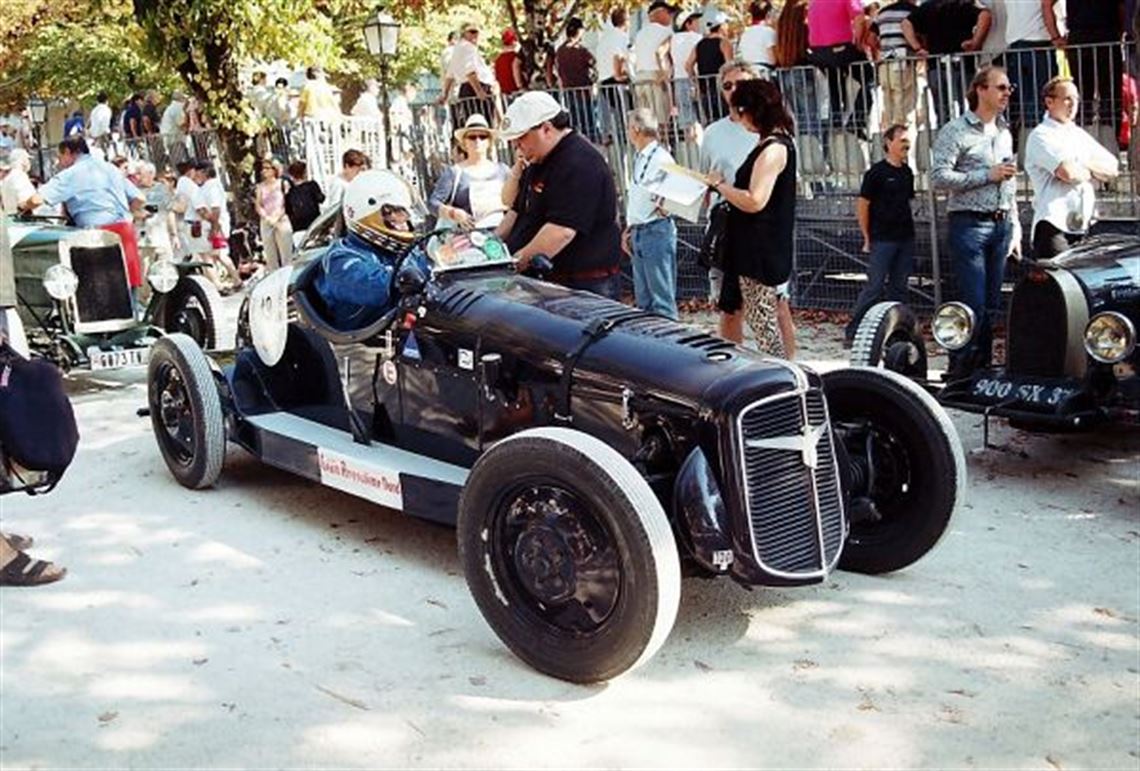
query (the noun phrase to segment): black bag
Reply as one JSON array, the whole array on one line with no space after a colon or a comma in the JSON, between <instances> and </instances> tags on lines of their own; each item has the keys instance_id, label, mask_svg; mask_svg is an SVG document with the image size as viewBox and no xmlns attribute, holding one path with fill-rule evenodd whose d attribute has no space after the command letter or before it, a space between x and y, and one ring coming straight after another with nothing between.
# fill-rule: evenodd
<instances>
[{"instance_id":1,"label":"black bag","mask_svg":"<svg viewBox=\"0 0 1140 771\"><path fill-rule=\"evenodd\" d=\"M707 270L714 269L724 270L725 243L729 214L732 206L726 201L721 201L712 208L709 213L709 219L698 257L698 263Z\"/></svg>"},{"instance_id":2,"label":"black bag","mask_svg":"<svg viewBox=\"0 0 1140 771\"><path fill-rule=\"evenodd\" d=\"M61 373L56 366L46 361L25 359L4 342L0 347L0 447L5 455L29 470L49 473L58 478L70 464L76 452L79 437L74 412L65 392Z\"/></svg>"}]
</instances>

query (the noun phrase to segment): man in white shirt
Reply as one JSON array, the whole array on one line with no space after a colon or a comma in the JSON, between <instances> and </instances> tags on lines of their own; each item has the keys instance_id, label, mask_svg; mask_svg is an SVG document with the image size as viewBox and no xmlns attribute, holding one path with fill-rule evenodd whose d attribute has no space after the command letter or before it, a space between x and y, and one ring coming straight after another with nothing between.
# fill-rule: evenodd
<instances>
[{"instance_id":1,"label":"man in white shirt","mask_svg":"<svg viewBox=\"0 0 1140 771\"><path fill-rule=\"evenodd\" d=\"M635 303L641 309L676 320L678 316L676 301L676 272L677 231L674 221L661 207L658 200L644 186L657 178L662 172L662 166L676 162L670 152L658 142L659 124L649 108L638 108L627 115L627 137L636 150L632 165L632 175L628 189L626 211L627 226L622 235L622 249L631 259L633 276Z\"/></svg>"},{"instance_id":2,"label":"man in white shirt","mask_svg":"<svg viewBox=\"0 0 1140 771\"><path fill-rule=\"evenodd\" d=\"M497 83L492 70L484 59L478 47L481 31L476 23L468 23L463 27L461 39L457 42L451 56L438 103L443 104L448 101L453 85L458 84L458 101L452 108L454 125L463 125L470 114L480 111L489 122L495 121L493 96L497 91Z\"/></svg>"},{"instance_id":3,"label":"man in white shirt","mask_svg":"<svg viewBox=\"0 0 1140 771\"><path fill-rule=\"evenodd\" d=\"M176 214L178 235L178 246L176 257L190 259L208 251L209 244L197 211L200 188L194 176L194 161L185 160L177 163L176 169L179 175L175 187L175 197L170 209Z\"/></svg>"},{"instance_id":4,"label":"man in white shirt","mask_svg":"<svg viewBox=\"0 0 1140 771\"><path fill-rule=\"evenodd\" d=\"M196 203L198 217L202 222L203 232L207 234L209 242L207 255L214 261L221 264L227 272L231 282L228 287L223 287L215 271L211 269L206 271L208 277L223 291L232 291L241 287L242 281L236 267L230 258L228 240L231 229L231 222L228 206L228 196L211 162L201 160L195 165L194 178L201 187Z\"/></svg>"},{"instance_id":5,"label":"man in white shirt","mask_svg":"<svg viewBox=\"0 0 1140 771\"><path fill-rule=\"evenodd\" d=\"M672 106L668 85L672 70L669 54L669 42L673 33L670 24L672 16L672 7L663 0L653 0L648 9L649 22L635 36L633 45L635 74L634 93L638 106L650 108L662 126L668 123Z\"/></svg>"},{"instance_id":6,"label":"man in white shirt","mask_svg":"<svg viewBox=\"0 0 1140 771\"><path fill-rule=\"evenodd\" d=\"M993 0L992 5L1003 7L1006 23L1004 65L1011 84L1015 90L1011 97L1007 115L1016 142L1019 136L1019 130L1040 113L1041 107L1037 100L1042 87L1056 73L1056 48L1063 48L1066 40L1060 33L1055 7L1059 0Z\"/></svg>"},{"instance_id":7,"label":"man in white shirt","mask_svg":"<svg viewBox=\"0 0 1140 771\"><path fill-rule=\"evenodd\" d=\"M30 178L31 160L30 154L26 150L13 148L6 163L9 167L7 173L0 182L0 212L13 214L24 208L26 203L36 194L36 189Z\"/></svg>"},{"instance_id":8,"label":"man in white shirt","mask_svg":"<svg viewBox=\"0 0 1140 771\"><path fill-rule=\"evenodd\" d=\"M358 97L350 113L355 117L371 117L376 118L381 117L381 113L378 102L379 90L379 83L374 79L368 79L365 83L365 88Z\"/></svg>"},{"instance_id":9,"label":"man in white shirt","mask_svg":"<svg viewBox=\"0 0 1140 771\"><path fill-rule=\"evenodd\" d=\"M670 39L670 54L673 70L674 99L677 106L679 126L688 128L697 121L695 85L686 72L686 65L692 52L701 38L701 33L697 31L702 14L701 9L683 13L678 16L678 30Z\"/></svg>"},{"instance_id":10,"label":"man in white shirt","mask_svg":"<svg viewBox=\"0 0 1140 771\"><path fill-rule=\"evenodd\" d=\"M603 98L601 102L603 141L608 142L616 141L621 132L621 123L625 114L632 106L627 89L631 74L628 13L625 9L619 8L610 13L610 24L601 31L595 55L597 76Z\"/></svg>"},{"instance_id":11,"label":"man in white shirt","mask_svg":"<svg viewBox=\"0 0 1140 771\"><path fill-rule=\"evenodd\" d=\"M342 157L342 169L340 173L329 178L325 183L325 199L321 206L321 211L323 212L342 204L345 192L351 182L362 172L371 168L372 162L368 155L359 150L351 149L345 152Z\"/></svg>"},{"instance_id":12,"label":"man in white shirt","mask_svg":"<svg viewBox=\"0 0 1140 771\"><path fill-rule=\"evenodd\" d=\"M1055 77L1046 84L1042 92L1047 112L1041 123L1030 133L1026 146L1025 165L1034 193L1034 209L1032 233L1033 257L1038 260L1049 259L1081 240L1085 235L1094 213L1095 198L1092 183L1093 178L1104 181L1117 177L1119 170L1116 157L1073 121L1081 99L1072 78Z\"/></svg>"},{"instance_id":13,"label":"man in white shirt","mask_svg":"<svg viewBox=\"0 0 1140 771\"><path fill-rule=\"evenodd\" d=\"M174 91L171 96L171 100L162 113L159 124L159 133L171 160L176 162L186 157L185 136L184 130L186 117L185 108L185 95L178 91Z\"/></svg>"},{"instance_id":14,"label":"man in white shirt","mask_svg":"<svg viewBox=\"0 0 1140 771\"><path fill-rule=\"evenodd\" d=\"M97 96L97 104L92 108L89 119L89 125L86 137L94 144L103 148L110 139L112 111L108 103L108 96L106 92L100 92Z\"/></svg>"},{"instance_id":15,"label":"man in white shirt","mask_svg":"<svg viewBox=\"0 0 1140 771\"><path fill-rule=\"evenodd\" d=\"M777 40L776 31L767 20L772 9L770 0L753 0L749 6L750 24L742 32L738 45L738 57L752 64L767 67L775 67L774 50Z\"/></svg>"}]
</instances>

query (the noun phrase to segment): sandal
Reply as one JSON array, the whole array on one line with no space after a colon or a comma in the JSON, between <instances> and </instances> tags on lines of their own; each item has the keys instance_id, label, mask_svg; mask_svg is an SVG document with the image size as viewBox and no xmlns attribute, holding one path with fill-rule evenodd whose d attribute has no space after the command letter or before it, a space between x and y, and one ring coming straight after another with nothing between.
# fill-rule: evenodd
<instances>
[{"instance_id":1,"label":"sandal","mask_svg":"<svg viewBox=\"0 0 1140 771\"><path fill-rule=\"evenodd\" d=\"M15 558L0 570L0 586L33 586L51 583L62 579L66 574L66 568L59 568L60 572L56 574L47 572L49 568L54 567L53 563L31 558L23 552L19 552Z\"/></svg>"},{"instance_id":2,"label":"sandal","mask_svg":"<svg viewBox=\"0 0 1140 771\"><path fill-rule=\"evenodd\" d=\"M3 537L15 551L26 551L32 548L34 544L34 539L30 536L26 536L15 534L8 534L0 533L0 537Z\"/></svg>"}]
</instances>

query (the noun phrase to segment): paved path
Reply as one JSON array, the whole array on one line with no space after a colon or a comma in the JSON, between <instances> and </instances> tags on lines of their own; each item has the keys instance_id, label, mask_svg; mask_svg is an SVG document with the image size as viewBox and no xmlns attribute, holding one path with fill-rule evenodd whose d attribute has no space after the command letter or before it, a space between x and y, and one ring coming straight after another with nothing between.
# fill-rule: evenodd
<instances>
[{"instance_id":1,"label":"paved path","mask_svg":"<svg viewBox=\"0 0 1140 771\"><path fill-rule=\"evenodd\" d=\"M404 517L264 467L232 449L218 489L192 493L176 486L159 457L146 421L133 416L146 397L136 375L76 396L83 439L79 456L60 488L45 498L4 497L3 528L36 535L39 555L59 559L72 572L50 588L0 590L0 754L4 768L604 767L931 767L1136 768L1140 765L1140 437L1124 435L1045 438L998 426L994 438L1011 450L982 452L978 418L954 417L968 451L971 498L938 550L906 572L877 578L840 573L815 588L746 591L726 581L686 580L678 623L660 654L638 671L605 686L577 687L539 675L513 658L484 623L463 585L452 531ZM834 329L803 330L808 358L838 354Z\"/></svg>"}]
</instances>

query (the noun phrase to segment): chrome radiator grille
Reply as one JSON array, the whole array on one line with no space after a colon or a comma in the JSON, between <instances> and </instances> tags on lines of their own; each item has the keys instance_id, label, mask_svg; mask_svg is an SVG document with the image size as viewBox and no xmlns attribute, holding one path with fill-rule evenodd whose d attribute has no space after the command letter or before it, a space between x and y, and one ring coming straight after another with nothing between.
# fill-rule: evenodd
<instances>
[{"instance_id":1,"label":"chrome radiator grille","mask_svg":"<svg viewBox=\"0 0 1140 771\"><path fill-rule=\"evenodd\" d=\"M823 575L836 565L846 532L834 448L823 393L816 389L761 400L743 409L738 418L739 441L747 493L746 497L756 560L767 570L777 575L800 578Z\"/></svg>"}]
</instances>

